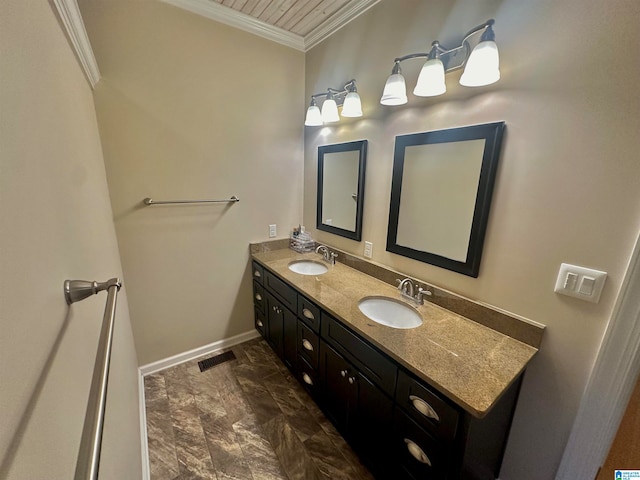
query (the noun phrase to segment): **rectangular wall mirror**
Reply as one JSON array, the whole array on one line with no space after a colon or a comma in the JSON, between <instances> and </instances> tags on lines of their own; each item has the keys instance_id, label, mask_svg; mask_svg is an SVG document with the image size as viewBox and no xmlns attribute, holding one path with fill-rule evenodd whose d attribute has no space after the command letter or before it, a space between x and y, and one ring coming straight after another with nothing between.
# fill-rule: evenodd
<instances>
[{"instance_id":1,"label":"rectangular wall mirror","mask_svg":"<svg viewBox=\"0 0 640 480\"><path fill-rule=\"evenodd\" d=\"M406 135L396 137L387 241L387 250L391 252L474 277L478 276L484 239L504 129L504 121L486 124Z\"/></svg>"},{"instance_id":2,"label":"rectangular wall mirror","mask_svg":"<svg viewBox=\"0 0 640 480\"><path fill-rule=\"evenodd\" d=\"M364 198L364 183L366 163L367 140L351 142L318 147L317 223L317 229L359 241L362 235L362 221Z\"/></svg>"}]
</instances>

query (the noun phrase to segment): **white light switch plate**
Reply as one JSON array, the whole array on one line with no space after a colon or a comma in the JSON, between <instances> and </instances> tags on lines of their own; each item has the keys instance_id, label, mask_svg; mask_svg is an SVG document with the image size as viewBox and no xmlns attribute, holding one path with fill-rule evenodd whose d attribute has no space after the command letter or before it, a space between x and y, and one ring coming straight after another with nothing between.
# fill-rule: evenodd
<instances>
[{"instance_id":1,"label":"white light switch plate","mask_svg":"<svg viewBox=\"0 0 640 480\"><path fill-rule=\"evenodd\" d=\"M273 238L277 236L277 229L276 224L270 224L269 227L269 238Z\"/></svg>"},{"instance_id":2,"label":"white light switch plate","mask_svg":"<svg viewBox=\"0 0 640 480\"><path fill-rule=\"evenodd\" d=\"M607 276L607 272L587 268L563 263L562 262L558 275L554 291L558 293L594 303L598 303Z\"/></svg>"}]
</instances>

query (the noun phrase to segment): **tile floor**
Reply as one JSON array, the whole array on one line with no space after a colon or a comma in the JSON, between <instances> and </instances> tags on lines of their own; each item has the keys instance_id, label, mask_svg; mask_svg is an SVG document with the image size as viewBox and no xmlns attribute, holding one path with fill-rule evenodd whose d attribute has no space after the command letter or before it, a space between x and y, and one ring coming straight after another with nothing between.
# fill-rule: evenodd
<instances>
[{"instance_id":1,"label":"tile floor","mask_svg":"<svg viewBox=\"0 0 640 480\"><path fill-rule=\"evenodd\" d=\"M145 377L145 393L151 480L369 480L373 478L335 429L263 339L256 339L231 348L237 358L200 372L197 359Z\"/></svg>"}]
</instances>

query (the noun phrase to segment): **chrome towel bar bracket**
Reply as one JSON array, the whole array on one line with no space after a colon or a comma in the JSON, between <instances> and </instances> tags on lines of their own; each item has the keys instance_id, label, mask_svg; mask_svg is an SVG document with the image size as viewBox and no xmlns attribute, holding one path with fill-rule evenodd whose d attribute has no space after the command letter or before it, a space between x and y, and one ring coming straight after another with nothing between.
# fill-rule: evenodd
<instances>
[{"instance_id":1,"label":"chrome towel bar bracket","mask_svg":"<svg viewBox=\"0 0 640 480\"><path fill-rule=\"evenodd\" d=\"M66 280L64 283L64 294L67 304L69 305L105 290L106 290L115 285L119 291L122 284L119 278L113 278L105 282L101 282L80 280Z\"/></svg>"},{"instance_id":2,"label":"chrome towel bar bracket","mask_svg":"<svg viewBox=\"0 0 640 480\"><path fill-rule=\"evenodd\" d=\"M240 201L238 197L235 195L228 199L216 200L182 200L162 201L158 201L148 197L143 200L144 205L150 206L155 205L186 204L212 203L236 203Z\"/></svg>"}]
</instances>

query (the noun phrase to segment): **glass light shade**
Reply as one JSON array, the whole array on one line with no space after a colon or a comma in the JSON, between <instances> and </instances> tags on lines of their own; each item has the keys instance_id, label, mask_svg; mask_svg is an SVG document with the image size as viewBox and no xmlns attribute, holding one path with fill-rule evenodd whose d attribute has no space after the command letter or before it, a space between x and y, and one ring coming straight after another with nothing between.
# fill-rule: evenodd
<instances>
[{"instance_id":1,"label":"glass light shade","mask_svg":"<svg viewBox=\"0 0 640 480\"><path fill-rule=\"evenodd\" d=\"M413 94L417 96L426 97L435 96L443 94L446 92L445 78L445 71L442 61L438 58L434 58L426 61L420 72Z\"/></svg>"},{"instance_id":2,"label":"glass light shade","mask_svg":"<svg viewBox=\"0 0 640 480\"><path fill-rule=\"evenodd\" d=\"M460 85L471 87L485 86L496 82L500 79L499 62L499 55L497 46L495 42L490 40L480 42L472 51L460 80Z\"/></svg>"},{"instance_id":3,"label":"glass light shade","mask_svg":"<svg viewBox=\"0 0 640 480\"><path fill-rule=\"evenodd\" d=\"M337 105L333 98L327 98L323 103L321 112L324 123L331 123L339 121L339 117Z\"/></svg>"},{"instance_id":4,"label":"glass light shade","mask_svg":"<svg viewBox=\"0 0 640 480\"><path fill-rule=\"evenodd\" d=\"M322 117L320 109L317 105L310 105L307 111L305 122L305 126L320 126L323 124Z\"/></svg>"},{"instance_id":5,"label":"glass light shade","mask_svg":"<svg viewBox=\"0 0 640 480\"><path fill-rule=\"evenodd\" d=\"M361 117L363 114L361 104L361 100L357 92L349 92L346 96L344 102L342 110L342 117Z\"/></svg>"},{"instance_id":6,"label":"glass light shade","mask_svg":"<svg viewBox=\"0 0 640 480\"><path fill-rule=\"evenodd\" d=\"M402 74L398 73L394 73L389 76L385 85L380 103L383 105L401 105L407 103L406 86L405 80Z\"/></svg>"}]
</instances>

